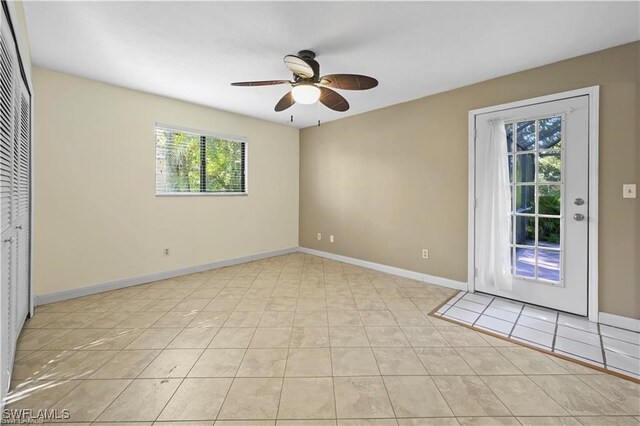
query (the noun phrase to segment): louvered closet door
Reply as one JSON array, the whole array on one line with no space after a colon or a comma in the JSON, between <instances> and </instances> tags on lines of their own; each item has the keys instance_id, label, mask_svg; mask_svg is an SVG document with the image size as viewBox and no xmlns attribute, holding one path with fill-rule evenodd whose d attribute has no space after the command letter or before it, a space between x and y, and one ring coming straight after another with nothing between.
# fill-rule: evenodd
<instances>
[{"instance_id":1,"label":"louvered closet door","mask_svg":"<svg viewBox=\"0 0 640 426\"><path fill-rule=\"evenodd\" d=\"M10 268L10 297L11 327L10 334L12 338L12 342L16 340L19 333L18 325L19 321L18 316L18 308L19 304L18 293L17 249L18 241L16 226L18 222L19 169L20 123L20 104L15 100L20 98L20 88L14 67L13 119L12 180L11 196L12 218L11 225L14 231L10 240L11 247Z\"/></svg>"},{"instance_id":2,"label":"louvered closet door","mask_svg":"<svg viewBox=\"0 0 640 426\"><path fill-rule=\"evenodd\" d=\"M19 109L20 113L18 138L14 147L14 166L17 158L18 172L13 175L18 178L14 183L14 189L17 188L17 197L13 199L17 208L16 221L16 239L17 243L16 252L16 319L14 330L17 337L29 312L30 268L30 159L30 108L29 95L25 87L21 84Z\"/></svg>"},{"instance_id":3,"label":"louvered closet door","mask_svg":"<svg viewBox=\"0 0 640 426\"><path fill-rule=\"evenodd\" d=\"M0 331L1 337L0 346L1 382L3 398L8 388L15 342L14 321L15 313L12 309L15 304L14 284L15 278L13 259L15 255L15 229L14 224L16 208L13 191L14 183L13 163L15 119L14 101L16 90L16 58L13 43L6 18L2 12L0 27L0 201L1 205L0 230L0 274L1 288L0 311Z\"/></svg>"},{"instance_id":4,"label":"louvered closet door","mask_svg":"<svg viewBox=\"0 0 640 426\"><path fill-rule=\"evenodd\" d=\"M9 385L17 340L29 311L30 301L30 158L30 96L25 83L21 76L19 62L15 49L15 44L6 17L2 11L0 25L0 229L0 279L1 283L0 306L0 367L2 399L4 397Z\"/></svg>"}]
</instances>

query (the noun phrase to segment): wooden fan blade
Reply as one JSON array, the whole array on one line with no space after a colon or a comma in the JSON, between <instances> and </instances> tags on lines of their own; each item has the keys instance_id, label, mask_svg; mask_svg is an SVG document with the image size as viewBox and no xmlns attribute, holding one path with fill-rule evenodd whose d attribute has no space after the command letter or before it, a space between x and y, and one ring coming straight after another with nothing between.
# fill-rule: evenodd
<instances>
[{"instance_id":1,"label":"wooden fan blade","mask_svg":"<svg viewBox=\"0 0 640 426\"><path fill-rule=\"evenodd\" d=\"M320 79L320 83L328 87L333 88L347 90L365 90L373 88L378 85L378 81L374 78L362 75L350 74L333 74L324 76Z\"/></svg>"},{"instance_id":2,"label":"wooden fan blade","mask_svg":"<svg viewBox=\"0 0 640 426\"><path fill-rule=\"evenodd\" d=\"M248 86L246 87L259 86L279 85L281 84L290 83L290 81L288 80L268 80L264 81L257 81L243 82L239 82L231 83L232 86Z\"/></svg>"},{"instance_id":3,"label":"wooden fan blade","mask_svg":"<svg viewBox=\"0 0 640 426\"><path fill-rule=\"evenodd\" d=\"M336 111L343 112L349 110L349 104L346 99L336 92L328 88L324 87L320 87L321 94L319 99L322 104L331 109Z\"/></svg>"},{"instance_id":4,"label":"wooden fan blade","mask_svg":"<svg viewBox=\"0 0 640 426\"><path fill-rule=\"evenodd\" d=\"M278 102L275 107L275 111L279 112L285 110L290 107L296 102L293 98L291 91L290 91L282 97Z\"/></svg>"},{"instance_id":5,"label":"wooden fan blade","mask_svg":"<svg viewBox=\"0 0 640 426\"><path fill-rule=\"evenodd\" d=\"M293 55L288 55L284 57L284 62L291 72L296 75L303 78L312 78L315 74L313 68L303 59L297 56Z\"/></svg>"}]
</instances>

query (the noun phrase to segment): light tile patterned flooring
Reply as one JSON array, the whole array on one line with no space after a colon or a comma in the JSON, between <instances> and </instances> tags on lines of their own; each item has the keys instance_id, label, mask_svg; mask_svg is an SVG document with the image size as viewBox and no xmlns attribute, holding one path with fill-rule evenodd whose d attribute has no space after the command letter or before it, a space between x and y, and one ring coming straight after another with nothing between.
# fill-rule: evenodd
<instances>
[{"instance_id":1,"label":"light tile patterned flooring","mask_svg":"<svg viewBox=\"0 0 640 426\"><path fill-rule=\"evenodd\" d=\"M484 294L461 291L433 314L481 329L503 337L565 356L639 380L640 376L640 333L591 322L585 318Z\"/></svg>"},{"instance_id":2,"label":"light tile patterned flooring","mask_svg":"<svg viewBox=\"0 0 640 426\"><path fill-rule=\"evenodd\" d=\"M134 422L141 426L157 422L206 425L351 425L640 425L640 387L630 382L426 315L456 292L451 290L307 255L296 253L38 307L34 320L29 320L20 338L8 409L69 409L74 424Z\"/></svg>"}]
</instances>

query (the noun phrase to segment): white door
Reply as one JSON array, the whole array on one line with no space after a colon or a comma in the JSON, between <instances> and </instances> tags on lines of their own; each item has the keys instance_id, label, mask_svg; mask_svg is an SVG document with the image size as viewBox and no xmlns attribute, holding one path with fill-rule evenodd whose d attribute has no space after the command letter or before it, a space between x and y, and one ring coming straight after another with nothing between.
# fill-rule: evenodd
<instances>
[{"instance_id":1,"label":"white door","mask_svg":"<svg viewBox=\"0 0 640 426\"><path fill-rule=\"evenodd\" d=\"M14 327L15 336L18 336L29 312L30 282L30 159L30 108L29 95L25 87L21 84L21 89L18 95L16 104L19 108L19 120L15 120L18 125L16 129L14 151L15 180L14 185L14 203L16 208L15 225L16 232L15 239L16 243L15 254L16 268L15 272L16 304L16 315Z\"/></svg>"},{"instance_id":2,"label":"white door","mask_svg":"<svg viewBox=\"0 0 640 426\"><path fill-rule=\"evenodd\" d=\"M15 205L14 192L14 152L15 106L14 102L16 90L15 68L16 64L15 54L7 22L4 13L0 13L1 17L0 26L0 197L1 204L0 215L0 282L1 286L0 303L0 360L1 394L3 398L8 387L15 345L14 333L15 301L15 271L14 267L16 235L14 224L17 209Z\"/></svg>"},{"instance_id":3,"label":"white door","mask_svg":"<svg viewBox=\"0 0 640 426\"><path fill-rule=\"evenodd\" d=\"M504 120L507 137L511 194L511 266L513 285L511 290L501 290L482 280L482 272L475 275L475 290L584 316L588 315L588 228L589 100L587 95L483 114L476 115L475 182L482 182L485 167L478 161L484 158L489 141L489 127L493 120ZM476 184L476 209L483 201L482 186ZM476 239L483 224L475 220ZM475 244L475 256L477 260L483 248Z\"/></svg>"},{"instance_id":4,"label":"white door","mask_svg":"<svg viewBox=\"0 0 640 426\"><path fill-rule=\"evenodd\" d=\"M29 311L30 297L30 191L30 96L25 83L21 78L20 66L11 32L5 14L0 12L0 262L0 407L4 400L11 376L13 361L18 337Z\"/></svg>"},{"instance_id":5,"label":"white door","mask_svg":"<svg viewBox=\"0 0 640 426\"><path fill-rule=\"evenodd\" d=\"M17 316L15 330L18 335L29 312L30 284L30 178L31 171L30 162L30 98L25 86L21 85L19 98L20 115L18 137L14 152L18 159L17 187L16 208L16 257L17 265L16 274L17 304L16 311Z\"/></svg>"}]
</instances>

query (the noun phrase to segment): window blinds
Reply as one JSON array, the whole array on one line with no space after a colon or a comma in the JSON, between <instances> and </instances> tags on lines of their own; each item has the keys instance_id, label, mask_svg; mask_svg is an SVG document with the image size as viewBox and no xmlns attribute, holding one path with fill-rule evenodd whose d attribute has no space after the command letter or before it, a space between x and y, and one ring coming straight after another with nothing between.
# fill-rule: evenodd
<instances>
[{"instance_id":1,"label":"window blinds","mask_svg":"<svg viewBox=\"0 0 640 426\"><path fill-rule=\"evenodd\" d=\"M240 138L221 136L205 132L162 126L156 126L156 194L196 194L200 193L227 194L246 194L246 142Z\"/></svg>"}]
</instances>

